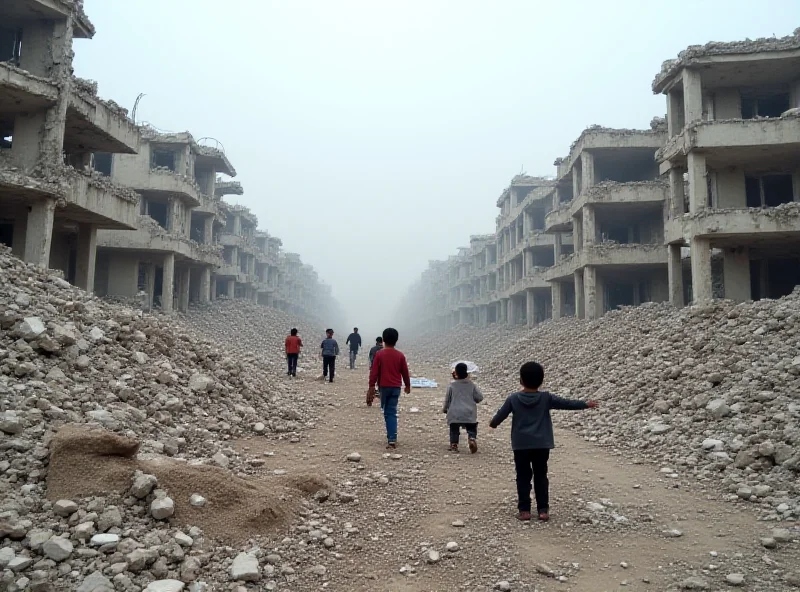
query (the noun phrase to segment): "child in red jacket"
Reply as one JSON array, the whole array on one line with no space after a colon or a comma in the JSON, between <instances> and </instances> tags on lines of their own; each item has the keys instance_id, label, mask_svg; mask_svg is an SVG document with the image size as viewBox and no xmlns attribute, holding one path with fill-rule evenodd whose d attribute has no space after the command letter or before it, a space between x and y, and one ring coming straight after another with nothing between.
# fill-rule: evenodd
<instances>
[{"instance_id":1,"label":"child in red jacket","mask_svg":"<svg viewBox=\"0 0 800 592\"><path fill-rule=\"evenodd\" d=\"M409 372L405 356L395 348L399 335L396 329L388 328L383 331L383 349L377 352L374 357L369 379L369 387L367 393L367 403L370 405L375 395L375 385L379 387L381 395L381 406L383 410L387 434L387 449L395 449L397 445L397 434L398 418L397 411L401 387L405 385L404 391L407 395L411 392Z\"/></svg>"}]
</instances>

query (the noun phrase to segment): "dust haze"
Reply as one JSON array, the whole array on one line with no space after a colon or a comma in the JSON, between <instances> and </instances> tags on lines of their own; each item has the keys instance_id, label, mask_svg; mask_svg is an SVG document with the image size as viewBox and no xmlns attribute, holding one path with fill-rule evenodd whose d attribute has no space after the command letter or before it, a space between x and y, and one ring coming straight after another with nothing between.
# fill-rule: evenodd
<instances>
[{"instance_id":1,"label":"dust haze","mask_svg":"<svg viewBox=\"0 0 800 592\"><path fill-rule=\"evenodd\" d=\"M664 61L691 44L788 34L796 24L789 16L798 12L794 0L765 2L763 11L752 11L752 2L729 0L672 2L667 9L640 1L547 3L525 1L482 2L410 0L398 4L360 0L276 2L188 0L140 0L124 8L116 1L86 0L86 9L99 31L86 52L76 41L75 74L99 81L99 93L132 108L138 93L144 93L136 118L165 131L183 131L220 140L238 172L246 193L232 201L246 205L258 216L260 227L281 238L286 251L297 252L320 272L345 310L347 326L335 328L342 341L354 324L361 328L366 343L393 319L393 312L402 295L431 259L445 258L469 240L469 234L493 233L497 198L514 174L553 175L553 162L589 124L643 129L654 115L664 115L664 97L651 95L650 83Z\"/></svg>"}]
</instances>

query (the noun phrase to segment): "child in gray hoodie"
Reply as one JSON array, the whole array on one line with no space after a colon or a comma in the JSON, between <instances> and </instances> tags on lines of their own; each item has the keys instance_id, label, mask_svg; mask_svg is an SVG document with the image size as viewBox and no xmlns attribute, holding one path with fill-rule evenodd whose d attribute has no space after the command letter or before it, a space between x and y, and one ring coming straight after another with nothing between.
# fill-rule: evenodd
<instances>
[{"instance_id":1,"label":"child in gray hoodie","mask_svg":"<svg viewBox=\"0 0 800 592\"><path fill-rule=\"evenodd\" d=\"M462 427L467 431L469 448L471 453L475 453L477 449L477 404L483 400L483 396L480 390L468 378L467 365L463 363L457 364L453 373L454 382L449 385L444 402L442 412L447 414L450 437L450 451L457 452L460 435L460 431Z\"/></svg>"}]
</instances>

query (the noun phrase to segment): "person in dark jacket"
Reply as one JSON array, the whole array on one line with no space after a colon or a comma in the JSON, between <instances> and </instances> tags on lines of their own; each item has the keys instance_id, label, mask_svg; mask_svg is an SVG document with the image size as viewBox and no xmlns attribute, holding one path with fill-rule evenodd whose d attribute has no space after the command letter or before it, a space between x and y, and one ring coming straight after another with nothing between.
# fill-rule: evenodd
<instances>
[{"instance_id":1,"label":"person in dark jacket","mask_svg":"<svg viewBox=\"0 0 800 592\"><path fill-rule=\"evenodd\" d=\"M350 370L355 369L355 363L358 352L362 344L361 336L358 332L358 328L357 327L353 329L353 332L348 337L345 344L350 346Z\"/></svg>"},{"instance_id":2,"label":"person in dark jacket","mask_svg":"<svg viewBox=\"0 0 800 592\"><path fill-rule=\"evenodd\" d=\"M330 371L330 382L334 383L335 366L336 358L339 354L339 345L333 337L334 333L333 329L326 329L326 339L323 340L321 344L321 354L323 361L323 373L322 378L323 382L327 378L329 369Z\"/></svg>"},{"instance_id":3,"label":"person in dark jacket","mask_svg":"<svg viewBox=\"0 0 800 592\"><path fill-rule=\"evenodd\" d=\"M550 413L550 409L573 410L580 410L599 407L598 402L591 400L587 402L562 398L539 389L543 382L544 374L542 366L535 362L527 362L520 367L520 375L521 391L509 395L490 423L490 428L495 429L512 413L511 441L515 464L518 499L518 519L524 521L531 520L531 478L536 499L538 518L543 521L549 520L549 484L547 475L550 450L554 448L553 426Z\"/></svg>"},{"instance_id":4,"label":"person in dark jacket","mask_svg":"<svg viewBox=\"0 0 800 592\"><path fill-rule=\"evenodd\" d=\"M371 369L373 364L374 358L376 353L382 349L383 349L383 337L376 337L376 345L371 348L368 355L369 359L369 368Z\"/></svg>"}]
</instances>

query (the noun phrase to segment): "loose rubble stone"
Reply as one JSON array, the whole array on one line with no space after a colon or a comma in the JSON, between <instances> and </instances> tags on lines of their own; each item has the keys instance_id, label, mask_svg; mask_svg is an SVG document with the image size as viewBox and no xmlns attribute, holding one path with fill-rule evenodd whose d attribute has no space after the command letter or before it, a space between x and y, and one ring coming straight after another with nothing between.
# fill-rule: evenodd
<instances>
[{"instance_id":1,"label":"loose rubble stone","mask_svg":"<svg viewBox=\"0 0 800 592\"><path fill-rule=\"evenodd\" d=\"M164 520L172 516L175 511L174 501L168 497L164 497L162 498L158 498L153 500L150 507L151 515L157 520Z\"/></svg>"},{"instance_id":2,"label":"loose rubble stone","mask_svg":"<svg viewBox=\"0 0 800 592\"><path fill-rule=\"evenodd\" d=\"M256 557L246 553L240 553L235 557L230 571L232 579L238 581L258 581L261 577L258 560Z\"/></svg>"}]
</instances>

